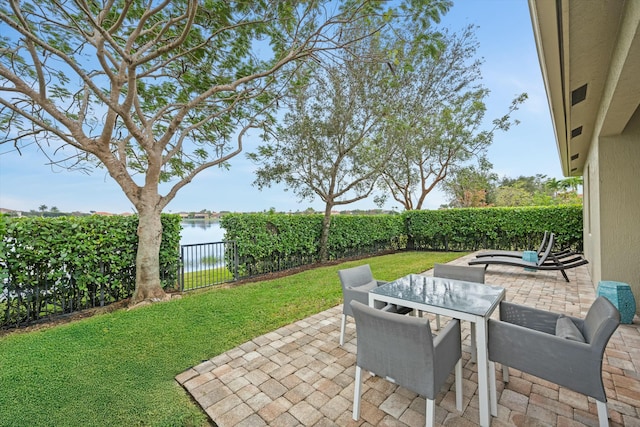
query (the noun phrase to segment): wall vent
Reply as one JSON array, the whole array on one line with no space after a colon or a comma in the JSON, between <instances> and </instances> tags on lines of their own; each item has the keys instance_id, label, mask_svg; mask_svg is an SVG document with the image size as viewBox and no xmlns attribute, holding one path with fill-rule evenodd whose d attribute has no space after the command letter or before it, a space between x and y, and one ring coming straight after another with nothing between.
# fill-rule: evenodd
<instances>
[{"instance_id":1,"label":"wall vent","mask_svg":"<svg viewBox=\"0 0 640 427\"><path fill-rule=\"evenodd\" d=\"M579 153L577 153L571 156L571 160L573 161L577 159L578 159L579 155Z\"/></svg>"},{"instance_id":2,"label":"wall vent","mask_svg":"<svg viewBox=\"0 0 640 427\"><path fill-rule=\"evenodd\" d=\"M587 84L584 85L572 91L571 96L571 102L572 106L576 105L576 104L585 100L586 98L587 88Z\"/></svg>"},{"instance_id":3,"label":"wall vent","mask_svg":"<svg viewBox=\"0 0 640 427\"><path fill-rule=\"evenodd\" d=\"M581 126L579 126L571 131L571 138L574 138L582 134L583 127Z\"/></svg>"}]
</instances>

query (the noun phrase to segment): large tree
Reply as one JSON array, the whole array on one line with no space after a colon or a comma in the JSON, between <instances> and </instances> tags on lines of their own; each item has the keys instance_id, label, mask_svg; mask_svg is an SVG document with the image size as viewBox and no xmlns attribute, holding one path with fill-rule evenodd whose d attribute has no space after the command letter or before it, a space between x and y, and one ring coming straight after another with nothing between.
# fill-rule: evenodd
<instances>
[{"instance_id":1,"label":"large tree","mask_svg":"<svg viewBox=\"0 0 640 427\"><path fill-rule=\"evenodd\" d=\"M441 51L435 56L423 52L410 45L406 51L398 53L397 79L400 83L396 107L396 120L389 122L399 149L393 161L389 163L384 175L385 183L393 198L407 210L421 209L427 195L446 178L450 171L467 163L475 157L481 157L486 149L492 142L494 133L498 130L507 130L514 123L509 117L527 97L525 93L513 100L506 115L494 120L489 130L485 126L485 101L490 91L481 85L480 60L474 57L477 47L473 26L469 26L459 33L444 32Z\"/></svg>"},{"instance_id":2,"label":"large tree","mask_svg":"<svg viewBox=\"0 0 640 427\"><path fill-rule=\"evenodd\" d=\"M441 184L441 188L449 198L449 207L463 208L466 207L485 207L491 205L494 201L495 197L494 193L495 186L498 179L498 175L492 171L492 164L484 158L480 158L477 165L470 165L454 168L448 175L447 179L443 180Z\"/></svg>"},{"instance_id":3,"label":"large tree","mask_svg":"<svg viewBox=\"0 0 640 427\"><path fill-rule=\"evenodd\" d=\"M368 0L336 2L321 1L131 0L11 0L0 3L0 117L1 143L13 144L19 149L34 142L48 155L50 162L64 168L105 168L139 213L136 290L131 303L165 298L160 282L158 257L162 231L160 215L164 207L200 172L215 165L223 165L242 150L244 137L250 129L270 121L291 74L308 58L321 63L335 50L351 44L349 29L375 20L379 25L370 31L378 34L393 25L402 13L419 29L450 3L446 0L394 2ZM168 183L168 189L161 195L161 183Z\"/></svg>"},{"instance_id":4,"label":"large tree","mask_svg":"<svg viewBox=\"0 0 640 427\"><path fill-rule=\"evenodd\" d=\"M384 166L393 157L394 142L382 136L383 123L393 112L390 108L395 91L391 80L392 74L385 61L386 51L380 37L376 36L360 42L343 53L334 63L310 67L304 75L296 89L292 91L287 113L275 131L273 140L259 147L257 151L247 156L259 165L254 184L261 189L274 183L283 182L301 199L321 199L325 205L323 222L320 240L320 258L323 262L329 258L327 248L332 210L338 205L347 205L371 196Z\"/></svg>"}]
</instances>

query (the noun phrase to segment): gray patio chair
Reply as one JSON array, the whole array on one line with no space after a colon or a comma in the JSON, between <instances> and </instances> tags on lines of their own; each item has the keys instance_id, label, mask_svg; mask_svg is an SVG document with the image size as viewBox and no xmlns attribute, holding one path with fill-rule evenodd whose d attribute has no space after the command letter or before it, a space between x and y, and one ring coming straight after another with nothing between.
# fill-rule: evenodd
<instances>
[{"instance_id":1,"label":"gray patio chair","mask_svg":"<svg viewBox=\"0 0 640 427\"><path fill-rule=\"evenodd\" d=\"M374 279L369 265L365 264L357 267L339 270L338 275L341 283L343 295L343 312L341 322L340 345L344 345L344 336L346 325L346 316L353 316L349 302L355 300L367 305L368 303L368 291L378 286L388 283L387 282ZM406 314L412 310L405 307L389 306L381 302L377 302L376 308L396 312L400 314Z\"/></svg>"},{"instance_id":2,"label":"gray patio chair","mask_svg":"<svg viewBox=\"0 0 640 427\"><path fill-rule=\"evenodd\" d=\"M434 269L433 276L443 278L479 283L485 284L485 267L461 266L445 264L435 264ZM475 324L471 323L471 359L474 363L476 360L476 333ZM436 330L440 330L440 315L436 315Z\"/></svg>"},{"instance_id":3,"label":"gray patio chair","mask_svg":"<svg viewBox=\"0 0 640 427\"><path fill-rule=\"evenodd\" d=\"M462 372L460 332L460 322L456 319L451 320L436 337L432 335L428 320L411 316L403 316L372 308L353 300L350 304L356 324L357 342L357 356L355 376L353 419L359 420L362 376L363 369L416 393L426 398L426 426L433 426L435 421L435 399L450 373L455 368L456 409L462 412Z\"/></svg>"},{"instance_id":4,"label":"gray patio chair","mask_svg":"<svg viewBox=\"0 0 640 427\"><path fill-rule=\"evenodd\" d=\"M508 383L508 366L591 397L596 400L600 426L608 426L608 420L605 389L602 378L602 360L607 343L620 322L620 315L615 306L601 295L594 302L583 319L563 315L506 302L500 304L500 320L489 319L488 338L490 369L490 374L495 376L495 362L503 364L503 377ZM495 377L489 382L492 388L491 395L495 396Z\"/></svg>"}]
</instances>

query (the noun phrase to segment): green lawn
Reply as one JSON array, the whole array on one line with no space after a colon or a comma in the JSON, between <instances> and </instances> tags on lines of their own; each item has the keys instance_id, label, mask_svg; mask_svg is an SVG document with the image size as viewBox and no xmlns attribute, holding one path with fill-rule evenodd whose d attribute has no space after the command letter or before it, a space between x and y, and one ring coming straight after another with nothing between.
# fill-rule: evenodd
<instances>
[{"instance_id":1,"label":"green lawn","mask_svg":"<svg viewBox=\"0 0 640 427\"><path fill-rule=\"evenodd\" d=\"M226 267L209 269L190 272L185 272L184 279L183 288L187 290L195 289L207 286L211 284L223 283L228 281L233 280L233 274Z\"/></svg>"},{"instance_id":2,"label":"green lawn","mask_svg":"<svg viewBox=\"0 0 640 427\"><path fill-rule=\"evenodd\" d=\"M207 418L176 383L174 377L188 368L262 334L341 303L341 287L336 273L338 269L369 263L377 279L392 280L406 274L430 269L437 262L446 262L465 254L459 253L406 252L309 270L291 276L224 289L212 289L185 294L182 298L129 311L121 310L34 332L10 334L0 338L0 426L207 426Z\"/></svg>"}]
</instances>

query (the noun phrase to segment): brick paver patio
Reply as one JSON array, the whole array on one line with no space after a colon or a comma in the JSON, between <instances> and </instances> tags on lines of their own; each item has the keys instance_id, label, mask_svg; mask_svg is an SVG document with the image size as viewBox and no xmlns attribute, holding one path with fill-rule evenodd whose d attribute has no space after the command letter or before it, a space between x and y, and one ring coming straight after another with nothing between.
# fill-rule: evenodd
<instances>
[{"instance_id":1,"label":"brick paver patio","mask_svg":"<svg viewBox=\"0 0 640 427\"><path fill-rule=\"evenodd\" d=\"M341 305L262 336L202 363L178 375L176 379L193 397L218 427L243 426L424 426L425 400L414 393L365 373L360 421L352 421L352 411L356 345L354 319L348 318L344 347L339 347ZM498 365L498 416L492 419L492 426L598 426L595 400L511 368L509 384L503 385L501 371ZM506 287L508 301L583 317L594 299L596 291L585 266L568 271L571 283L566 283L558 271L525 272L520 268L490 265L486 277L486 283ZM640 427L640 321L636 315L633 325L621 325L610 340L605 355L603 375L607 393L611 426ZM436 423L447 426L473 426L478 424L477 370L469 355L469 323L463 321L463 413L456 412L452 375L436 401ZM452 263L466 266L467 256Z\"/></svg>"}]
</instances>

